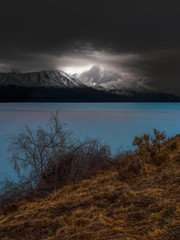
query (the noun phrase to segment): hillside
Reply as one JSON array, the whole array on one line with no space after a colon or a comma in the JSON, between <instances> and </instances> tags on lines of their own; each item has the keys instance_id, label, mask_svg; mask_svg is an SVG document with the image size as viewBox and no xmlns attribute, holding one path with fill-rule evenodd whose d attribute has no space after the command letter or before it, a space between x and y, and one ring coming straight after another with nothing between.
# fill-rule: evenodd
<instances>
[{"instance_id":1,"label":"hillside","mask_svg":"<svg viewBox=\"0 0 180 240\"><path fill-rule=\"evenodd\" d=\"M180 155L180 134L170 140L163 146L164 150L169 147L171 142L176 142L178 145L177 149L164 161L159 166L152 163L147 163L143 164L139 171L135 172L123 180L119 176L119 166L114 166L110 170L100 173L91 179L83 181L77 184L67 186L62 189L55 192L44 198L31 202L23 200L17 204L12 205L11 208L5 210L0 216L0 240L10 239L23 240L21 239L66 240L87 240L91 239L102 240L111 240L115 239L122 240L151 240L178 240L180 235L180 167L179 163Z\"/></svg>"}]
</instances>

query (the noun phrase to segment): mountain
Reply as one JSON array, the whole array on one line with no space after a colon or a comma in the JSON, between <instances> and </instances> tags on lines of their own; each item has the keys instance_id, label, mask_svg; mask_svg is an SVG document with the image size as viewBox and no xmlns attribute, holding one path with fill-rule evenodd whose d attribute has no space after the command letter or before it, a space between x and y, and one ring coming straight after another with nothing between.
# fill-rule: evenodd
<instances>
[{"instance_id":1,"label":"mountain","mask_svg":"<svg viewBox=\"0 0 180 240\"><path fill-rule=\"evenodd\" d=\"M0 86L8 86L12 85L22 87L57 87L61 88L86 87L86 85L76 78L71 77L71 76L64 72L59 70L54 70L56 71L46 71L27 73L12 72L8 73L0 73Z\"/></svg>"},{"instance_id":2,"label":"mountain","mask_svg":"<svg viewBox=\"0 0 180 240\"><path fill-rule=\"evenodd\" d=\"M136 90L136 88L132 89L123 87L115 83L110 83L102 85L87 86L74 76L71 76L64 72L59 70L48 70L46 71L27 73L12 72L8 73L0 73L0 102L179 102L180 98L172 94L168 94L159 92L148 91L145 89L141 89L141 91Z\"/></svg>"},{"instance_id":3,"label":"mountain","mask_svg":"<svg viewBox=\"0 0 180 240\"><path fill-rule=\"evenodd\" d=\"M119 95L119 98L123 98L127 100L132 99L132 101L156 102L161 102L165 101L166 102L171 101L173 102L180 101L180 99L179 97L175 95L170 93L166 93L159 91L151 90L142 86L141 87L137 86L135 86L132 88L124 86L119 81L115 82L112 81L112 82L97 84L93 85L93 89L94 88L98 90L104 91L112 94Z\"/></svg>"}]
</instances>

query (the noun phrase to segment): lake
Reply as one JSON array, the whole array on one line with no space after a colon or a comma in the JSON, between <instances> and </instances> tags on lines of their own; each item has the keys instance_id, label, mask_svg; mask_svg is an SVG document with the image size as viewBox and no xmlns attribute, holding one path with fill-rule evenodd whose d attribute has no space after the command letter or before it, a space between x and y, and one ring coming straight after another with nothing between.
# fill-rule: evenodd
<instances>
[{"instance_id":1,"label":"lake","mask_svg":"<svg viewBox=\"0 0 180 240\"><path fill-rule=\"evenodd\" d=\"M145 133L152 133L154 127L159 130L165 130L168 136L170 137L174 136L180 132L180 103L0 103L0 153L1 157L0 162L0 181L5 177L14 177L13 170L8 161L9 155L7 151L8 143L8 134L13 133L18 133L19 129L22 125L28 125L33 128L35 128L41 125L45 125L50 117L51 113L58 109L60 112L60 118L62 122L67 123L67 128L72 130L76 136L82 139L88 136L94 138L99 138L103 142L109 144L114 152L121 146L125 149L132 148L131 144L135 136L139 136Z\"/></svg>"}]
</instances>

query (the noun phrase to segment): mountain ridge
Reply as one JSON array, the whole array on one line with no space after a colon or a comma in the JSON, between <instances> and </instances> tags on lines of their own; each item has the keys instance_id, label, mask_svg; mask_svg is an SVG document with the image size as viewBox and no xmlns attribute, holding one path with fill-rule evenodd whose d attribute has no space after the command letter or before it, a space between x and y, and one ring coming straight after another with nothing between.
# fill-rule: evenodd
<instances>
[{"instance_id":1,"label":"mountain ridge","mask_svg":"<svg viewBox=\"0 0 180 240\"><path fill-rule=\"evenodd\" d=\"M136 89L126 88L115 89L111 88L107 89L99 85L91 86L86 85L77 78L66 73L60 70L43 70L45 71L36 72L22 73L16 72L4 73L0 73L0 102L48 102L46 101L55 102L180 102L180 97L176 96L172 94L159 92L154 92L149 90L145 90L137 91Z\"/></svg>"},{"instance_id":2,"label":"mountain ridge","mask_svg":"<svg viewBox=\"0 0 180 240\"><path fill-rule=\"evenodd\" d=\"M85 87L86 85L76 78L75 78L60 70L43 70L45 71L35 72L22 73L16 72L4 73L0 73L0 86L4 86L13 85L23 87L57 87L64 88L81 87Z\"/></svg>"}]
</instances>

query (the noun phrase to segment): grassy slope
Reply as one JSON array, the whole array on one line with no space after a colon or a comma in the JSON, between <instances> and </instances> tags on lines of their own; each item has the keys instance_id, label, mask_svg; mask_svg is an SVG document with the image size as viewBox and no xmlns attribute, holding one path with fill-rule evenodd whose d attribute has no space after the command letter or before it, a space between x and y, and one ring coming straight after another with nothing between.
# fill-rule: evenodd
<instances>
[{"instance_id":1,"label":"grassy slope","mask_svg":"<svg viewBox=\"0 0 180 240\"><path fill-rule=\"evenodd\" d=\"M129 240L136 239L152 239L156 240L161 239L177 240L180 239L180 169L179 165L180 153L180 135L170 141L178 141L179 146L177 151L173 154L168 162L164 162L160 168L153 165L147 164L141 169L141 173L137 176L132 176L125 182L119 181L118 176L117 169L113 169L109 171L102 173L93 178L74 185L68 186L49 195L48 197L32 202L21 201L16 207L12 207L6 215L0 215L0 239L15 239L19 240L24 239L44 239L48 240L57 239L67 240L109 239Z\"/></svg>"}]
</instances>

